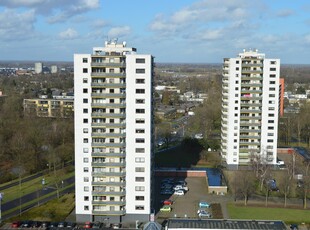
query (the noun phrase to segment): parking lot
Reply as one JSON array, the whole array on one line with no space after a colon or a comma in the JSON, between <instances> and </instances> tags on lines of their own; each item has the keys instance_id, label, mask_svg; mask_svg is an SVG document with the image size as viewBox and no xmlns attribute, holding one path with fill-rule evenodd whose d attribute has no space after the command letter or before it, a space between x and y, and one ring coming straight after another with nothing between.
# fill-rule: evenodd
<instances>
[{"instance_id":1,"label":"parking lot","mask_svg":"<svg viewBox=\"0 0 310 230\"><path fill-rule=\"evenodd\" d=\"M199 209L199 205L198 205L200 201L205 201L212 204L211 196L207 194L207 187L206 178L202 177L180 178L181 177L175 178L175 181L180 180L185 180L189 189L183 196L171 195L164 195L160 194L161 192L161 181L166 177L157 177L156 180L156 200L155 198L156 218L157 220L169 218L174 217L179 217L198 218L197 211ZM171 212L159 212L160 208L164 205L160 202L166 199L169 199L173 201L172 208ZM211 212L211 208L207 210L207 211Z\"/></svg>"}]
</instances>

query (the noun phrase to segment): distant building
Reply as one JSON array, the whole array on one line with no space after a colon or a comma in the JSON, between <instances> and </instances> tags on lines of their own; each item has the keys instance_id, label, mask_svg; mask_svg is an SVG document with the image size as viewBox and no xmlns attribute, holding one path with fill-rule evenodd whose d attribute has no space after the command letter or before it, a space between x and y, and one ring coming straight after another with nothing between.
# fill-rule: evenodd
<instances>
[{"instance_id":1,"label":"distant building","mask_svg":"<svg viewBox=\"0 0 310 230\"><path fill-rule=\"evenodd\" d=\"M35 64L35 70L34 70L36 74L39 74L43 72L43 63L42 62L38 62L36 63Z\"/></svg>"},{"instance_id":2,"label":"distant building","mask_svg":"<svg viewBox=\"0 0 310 230\"><path fill-rule=\"evenodd\" d=\"M280 59L266 59L264 54L250 50L239 54L238 58L225 58L223 67L222 92L222 117L221 140L221 154L228 166L236 167L238 165L250 165L252 155L257 155L269 164L276 164L277 156L278 117L279 113L280 79L279 81L280 69Z\"/></svg>"},{"instance_id":3,"label":"distant building","mask_svg":"<svg viewBox=\"0 0 310 230\"><path fill-rule=\"evenodd\" d=\"M61 118L73 117L74 109L74 99L71 97L68 98L54 99L38 98L40 99L24 99L23 106L25 115L33 115L39 117L63 117Z\"/></svg>"},{"instance_id":4,"label":"distant building","mask_svg":"<svg viewBox=\"0 0 310 230\"><path fill-rule=\"evenodd\" d=\"M58 72L58 67L56 65L52 65L50 69L52 74L54 74Z\"/></svg>"}]
</instances>

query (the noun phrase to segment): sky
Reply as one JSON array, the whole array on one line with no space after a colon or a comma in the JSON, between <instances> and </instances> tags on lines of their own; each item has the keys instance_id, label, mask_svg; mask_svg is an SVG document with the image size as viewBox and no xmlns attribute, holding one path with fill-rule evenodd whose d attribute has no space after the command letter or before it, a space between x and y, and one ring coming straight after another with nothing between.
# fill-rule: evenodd
<instances>
[{"instance_id":1,"label":"sky","mask_svg":"<svg viewBox=\"0 0 310 230\"><path fill-rule=\"evenodd\" d=\"M222 63L223 58L235 57L245 49L258 49L260 53L265 53L267 58L281 58L281 63L290 64L310 64L310 0L155 0L12 0L0 0L0 60L49 61L73 61L73 53L92 53L92 48L103 46L105 41L116 39L120 42L126 41L128 47L135 47L141 54L153 54L157 63Z\"/></svg>"}]
</instances>

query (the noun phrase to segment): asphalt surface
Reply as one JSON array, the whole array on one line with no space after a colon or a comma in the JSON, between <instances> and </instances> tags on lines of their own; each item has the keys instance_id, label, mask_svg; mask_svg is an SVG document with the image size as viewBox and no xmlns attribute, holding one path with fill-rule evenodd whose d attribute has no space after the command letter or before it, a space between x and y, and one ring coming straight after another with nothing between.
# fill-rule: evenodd
<instances>
[{"instance_id":1,"label":"asphalt surface","mask_svg":"<svg viewBox=\"0 0 310 230\"><path fill-rule=\"evenodd\" d=\"M18 207L22 204L35 200L41 197L49 194L57 190L56 189L55 187L41 187L36 191L28 194L21 197L8 202L3 202L1 206L1 209L2 213L3 213L10 210L11 209ZM15 216L20 213L20 210L16 210L7 214L3 214L2 217L3 220L11 217ZM63 186L66 187L70 185L74 185L74 176L64 180ZM57 197L57 194L55 194L39 200L39 203L42 204ZM75 187L71 186L60 192L60 195L68 193L74 191ZM28 205L27 207L23 207L22 212L28 209L37 205L39 204L37 203L33 203L35 204Z\"/></svg>"}]
</instances>

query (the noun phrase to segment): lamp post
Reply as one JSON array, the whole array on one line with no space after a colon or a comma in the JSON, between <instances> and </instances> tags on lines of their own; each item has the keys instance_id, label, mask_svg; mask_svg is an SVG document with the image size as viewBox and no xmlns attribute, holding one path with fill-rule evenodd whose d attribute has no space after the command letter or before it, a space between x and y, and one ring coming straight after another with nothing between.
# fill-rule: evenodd
<instances>
[{"instance_id":1,"label":"lamp post","mask_svg":"<svg viewBox=\"0 0 310 230\"><path fill-rule=\"evenodd\" d=\"M1 211L2 207L1 207L3 196L4 193L0 193L0 224L2 221L2 215Z\"/></svg>"}]
</instances>

